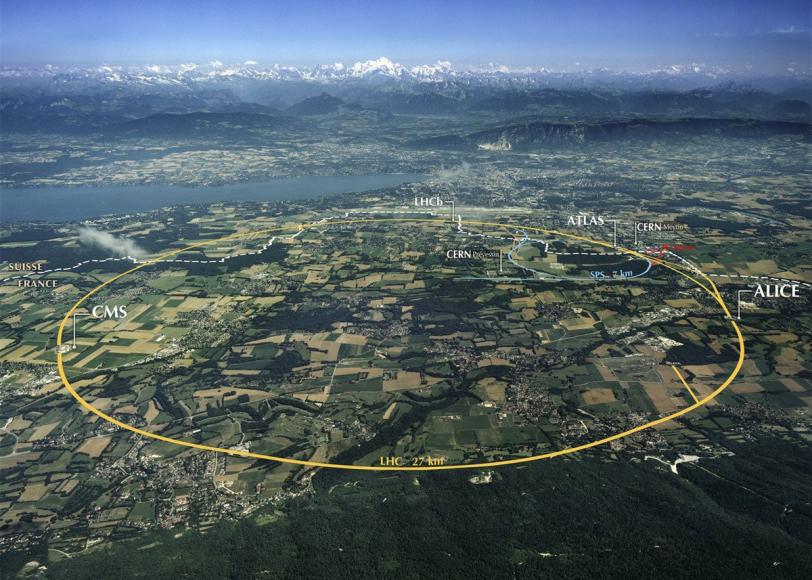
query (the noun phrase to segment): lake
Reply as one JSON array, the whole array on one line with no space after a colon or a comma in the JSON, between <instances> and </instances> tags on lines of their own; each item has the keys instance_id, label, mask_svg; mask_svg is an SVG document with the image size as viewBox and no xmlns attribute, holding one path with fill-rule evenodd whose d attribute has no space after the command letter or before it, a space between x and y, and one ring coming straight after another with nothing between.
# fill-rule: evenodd
<instances>
[{"instance_id":1,"label":"lake","mask_svg":"<svg viewBox=\"0 0 812 580\"><path fill-rule=\"evenodd\" d=\"M89 187L57 187L14 189L3 189L0 193L0 222L38 221L57 222L80 220L106 215L150 211L169 206L227 201L278 201L311 199L326 195L366 191L397 186L404 183L423 180L426 176L419 174L371 174L358 176L316 176L281 178L259 183L247 183L210 187L189 187L166 185L148 185Z\"/></svg>"}]
</instances>

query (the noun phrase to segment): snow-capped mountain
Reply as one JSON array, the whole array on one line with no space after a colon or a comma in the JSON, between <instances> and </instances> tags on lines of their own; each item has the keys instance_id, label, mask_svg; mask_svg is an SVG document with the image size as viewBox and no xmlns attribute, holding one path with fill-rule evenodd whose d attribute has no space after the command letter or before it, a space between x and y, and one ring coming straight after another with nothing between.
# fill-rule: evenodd
<instances>
[{"instance_id":1,"label":"snow-capped mountain","mask_svg":"<svg viewBox=\"0 0 812 580\"><path fill-rule=\"evenodd\" d=\"M349 80L380 79L427 82L441 81L457 74L448 61L439 61L432 65L420 65L409 68L384 57L378 59L359 62L347 66L340 62L305 68L285 66L275 64L265 68L255 61L248 61L238 64L225 64L219 61L212 61L206 64L186 63L175 65L114 66L104 65L93 68L68 67L64 68L49 66L38 68L0 68L0 75L7 78L19 78L32 77L68 80L82 79L113 83L176 84L234 78L266 80L294 80L318 82L337 82Z\"/></svg>"},{"instance_id":2,"label":"snow-capped mountain","mask_svg":"<svg viewBox=\"0 0 812 580\"><path fill-rule=\"evenodd\" d=\"M390 60L384 56L378 59L361 62L357 62L347 69L348 75L354 78L361 78L379 75L386 77L396 78L400 78L407 73L407 69L403 66Z\"/></svg>"},{"instance_id":3,"label":"snow-capped mountain","mask_svg":"<svg viewBox=\"0 0 812 580\"><path fill-rule=\"evenodd\" d=\"M236 64L225 64L217 60L206 63L184 63L176 65L113 66L107 65L91 68L46 66L39 68L0 68L0 77L8 79L17 78L53 79L64 82L83 80L107 83L130 83L150 85L177 85L201 83L227 79L234 79L331 83L351 81L392 81L425 83L440 82L458 78L474 81L500 79L519 81L562 78L604 80L614 78L652 78L697 77L712 81L737 75L726 69L697 63L668 65L644 72L625 72L600 69L574 72L552 71L545 68L513 70L496 62L464 70L456 70L448 60L408 67L384 57L346 65L340 62L309 67L295 67L276 64L265 66L252 60Z\"/></svg>"},{"instance_id":4,"label":"snow-capped mountain","mask_svg":"<svg viewBox=\"0 0 812 580\"><path fill-rule=\"evenodd\" d=\"M24 92L33 87L46 94L57 95L85 94L95 89L114 93L129 92L134 94L169 93L202 95L214 91L227 92L244 100L273 105L278 99L288 104L325 92L349 98L351 102L361 102L374 91L418 96L402 104L408 110L429 108L439 111L448 109L448 103L438 102L444 99L457 101L483 98L493 91L520 91L548 89L598 91L661 90L684 91L730 83L775 92L792 89L810 83L810 75L796 72L780 77L761 77L704 64L669 65L643 72L630 72L601 69L577 71L556 71L544 68L514 70L498 63L490 63L465 69L457 69L448 61L409 66L381 57L347 65L341 62L305 67L263 64L253 60L230 64L215 60L204 63L184 63L172 65L150 64L139 66L104 65L95 67L78 67L0 68L0 93L7 96L19 89ZM421 101L434 100L429 104Z\"/></svg>"}]
</instances>

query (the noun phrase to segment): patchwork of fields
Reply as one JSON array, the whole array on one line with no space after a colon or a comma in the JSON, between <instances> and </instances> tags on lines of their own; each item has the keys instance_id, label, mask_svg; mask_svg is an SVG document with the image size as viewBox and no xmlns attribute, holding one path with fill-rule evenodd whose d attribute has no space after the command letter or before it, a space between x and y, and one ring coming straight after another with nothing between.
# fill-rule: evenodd
<instances>
[{"instance_id":1,"label":"patchwork of fields","mask_svg":"<svg viewBox=\"0 0 812 580\"><path fill-rule=\"evenodd\" d=\"M465 236L453 222L334 224L325 222L299 233L294 223L320 220L313 214L248 220L249 209L217 207L184 216L184 245L238 235L134 272L97 293L78 313L89 314L94 305L127 306L125 319L77 317L75 347L72 321L66 326L61 352L65 371L76 390L94 407L121 422L164 437L214 447L306 461L373 466L390 457L453 464L480 463L532 456L588 443L684 410L713 392L737 367L738 343L714 299L673 271L577 241L535 235L517 250L517 241L528 236L502 213L488 219L506 220L503 227L469 226ZM126 432L82 409L66 394L56 374L56 327L72 303L128 264L115 262L52 274L61 283L46 301L2 285L0 355L9 366L4 382L20 386L2 432L2 524L41 527L58 521L72 526L92 506L89 528L118 534L154 521L185 521L193 511L203 527L221 517L217 507L199 510L209 494L232 498L231 511L275 501L309 476L307 469L243 457L204 453ZM787 329L771 305L762 305L758 332L743 321L748 357L735 382L690 421L676 420L614 443L605 453L714 445L706 429L719 430L736 442L743 436L732 428L743 411L763 404L797 417L812 407L812 393L797 373L811 364L799 330ZM156 251L182 248L171 220L119 224L121 235L138 231ZM710 270L782 274L776 258L747 261L739 251L715 255ZM598 266L645 273L633 279L588 280ZM496 258L453 260L446 251L463 248L486 256L514 254L502 271ZM132 471L146 476L149 484L124 482ZM694 394L686 389L671 366L679 366ZM194 482L202 477L213 486L203 489ZM279 232L244 235L253 228ZM59 238L39 242L45 249Z\"/></svg>"}]
</instances>

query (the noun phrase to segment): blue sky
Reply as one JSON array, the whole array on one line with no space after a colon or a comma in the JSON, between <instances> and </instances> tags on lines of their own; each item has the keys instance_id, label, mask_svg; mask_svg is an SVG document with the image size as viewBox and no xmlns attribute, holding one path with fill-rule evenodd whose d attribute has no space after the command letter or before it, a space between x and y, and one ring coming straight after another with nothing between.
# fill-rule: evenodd
<instances>
[{"instance_id":1,"label":"blue sky","mask_svg":"<svg viewBox=\"0 0 812 580\"><path fill-rule=\"evenodd\" d=\"M318 1L184 0L89 1L75 0L0 0L0 59L4 65L133 64L255 60L266 66L275 63L299 65L363 60L385 56L408 65L449 59L458 69L494 62L510 66L572 70L603 67L618 70L643 70L658 66L696 62L777 74L789 67L810 73L812 15L809 0L714 0L478 1L443 0L398 2L345 0Z\"/></svg>"}]
</instances>

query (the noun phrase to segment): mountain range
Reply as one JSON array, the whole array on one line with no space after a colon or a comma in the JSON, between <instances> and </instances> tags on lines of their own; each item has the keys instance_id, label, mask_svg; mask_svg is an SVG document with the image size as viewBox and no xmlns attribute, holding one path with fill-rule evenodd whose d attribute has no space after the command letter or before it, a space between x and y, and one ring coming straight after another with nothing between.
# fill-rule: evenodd
<instances>
[{"instance_id":1,"label":"mountain range","mask_svg":"<svg viewBox=\"0 0 812 580\"><path fill-rule=\"evenodd\" d=\"M495 64L459 70L448 61L441 60L431 64L404 66L385 57L346 65L338 63L301 67L279 65L261 66L253 60L237 64L227 64L217 61L201 64L122 66L103 65L95 67L56 67L49 65L37 68L13 67L0 67L0 78L5 86L13 86L19 82L52 82L67 86L89 82L113 85L128 85L148 87L190 87L228 82L266 81L294 81L331 84L348 82L383 83L395 81L401 83L431 83L458 82L488 85L535 86L581 86L603 84L630 87L669 87L683 90L726 81L768 83L779 88L810 81L810 75L794 72L770 78L761 78L719 67L698 63L674 64L645 71L630 72L601 69L575 71L554 71L543 68L526 68L517 70Z\"/></svg>"},{"instance_id":2,"label":"mountain range","mask_svg":"<svg viewBox=\"0 0 812 580\"><path fill-rule=\"evenodd\" d=\"M740 119L810 123L812 119L812 82L802 77L746 80L722 71L701 66L675 67L643 73L519 71L493 66L477 70L458 71L447 62L407 67L382 57L348 66L339 63L303 69L277 66L264 69L251 61L235 67L216 62L205 65L76 68L0 69L0 119L4 132L55 132L138 136L178 134L201 137L215 135L236 137L257 130L288 130L302 126L296 120L310 123L332 118L339 120L357 119L370 123L390 122L393 116L428 115L488 120L501 124L524 118L539 120L555 134L573 136L569 125L574 118L590 125L627 120ZM484 136L470 139L464 147L498 142ZM603 126L590 133L589 139L607 129ZM518 144L523 137L510 138Z\"/></svg>"},{"instance_id":3,"label":"mountain range","mask_svg":"<svg viewBox=\"0 0 812 580\"><path fill-rule=\"evenodd\" d=\"M410 145L422 149L468 150L524 150L564 144L579 144L597 142L688 138L702 136L709 136L759 139L782 135L791 135L809 142L812 137L812 126L807 123L729 119L686 118L669 120L647 120L643 119L594 123L552 123L537 119L528 119L466 134L448 134L415 141Z\"/></svg>"}]
</instances>

